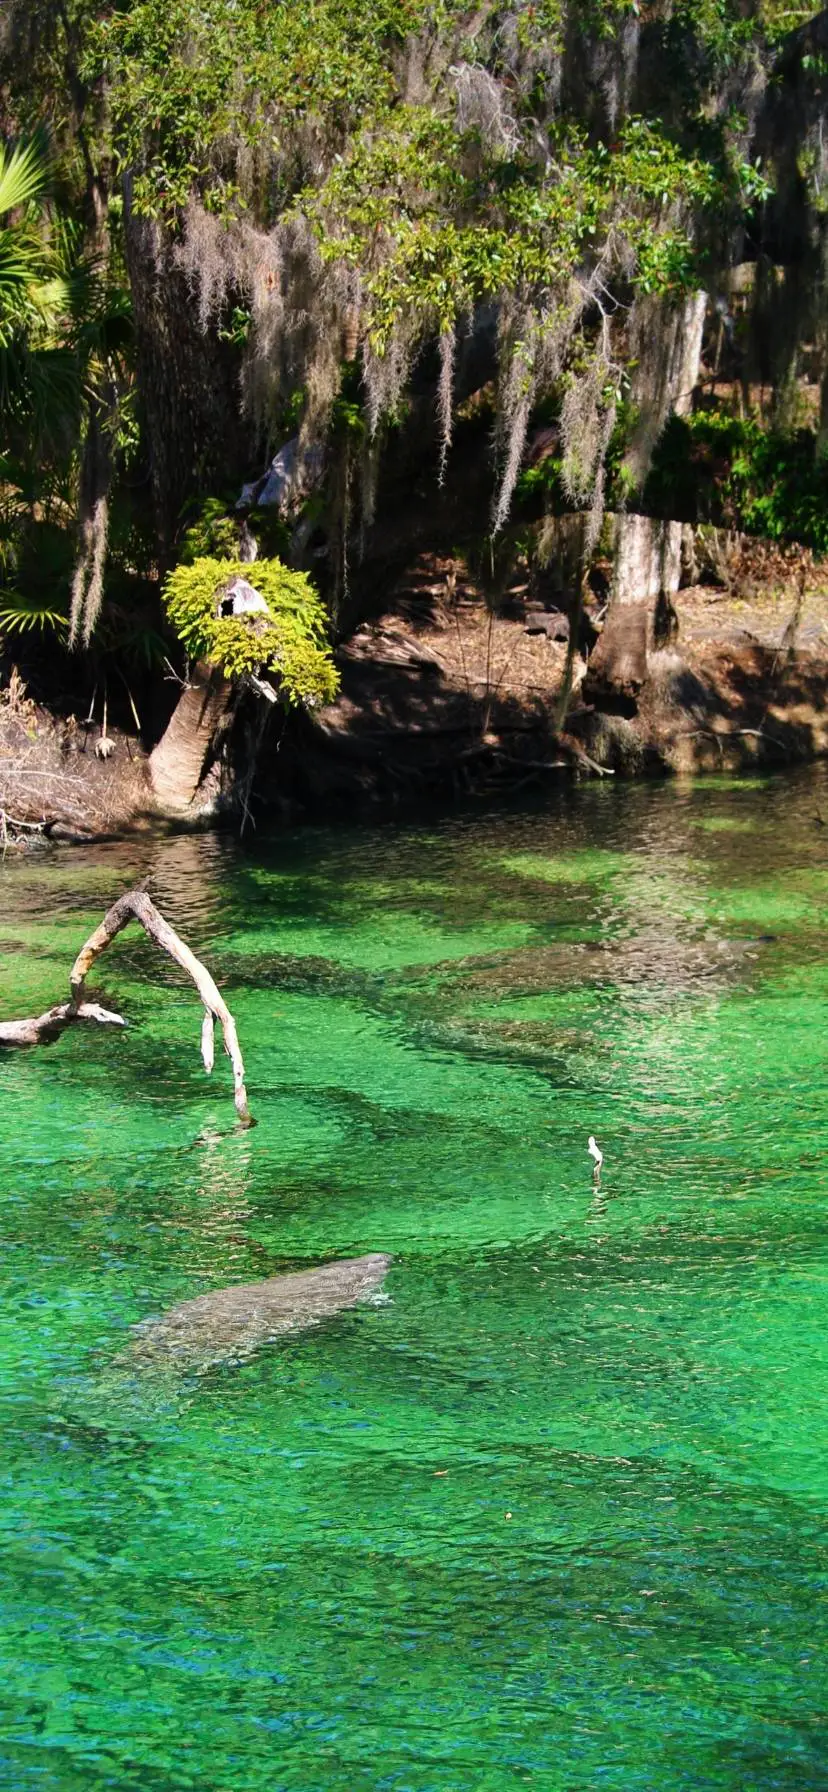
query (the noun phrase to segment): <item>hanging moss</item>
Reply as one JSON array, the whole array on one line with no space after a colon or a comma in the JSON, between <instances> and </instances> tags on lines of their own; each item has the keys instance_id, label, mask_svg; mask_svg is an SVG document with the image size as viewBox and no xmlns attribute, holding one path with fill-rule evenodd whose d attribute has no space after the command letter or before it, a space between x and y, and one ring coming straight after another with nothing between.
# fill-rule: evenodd
<instances>
[{"instance_id":1,"label":"hanging moss","mask_svg":"<svg viewBox=\"0 0 828 1792\"><path fill-rule=\"evenodd\" d=\"M539 501L546 475L526 466L531 419L552 399L561 436L554 502L585 508L597 533L612 478L621 500L640 499L652 450L672 408L691 404L708 293L709 344L749 410L757 389L775 388L774 424L792 425L806 372L821 386L820 449L828 444L828 137L825 130L826 16L799 0L487 0L367 0L357 9L347 0L136 0L103 9L90 0L6 0L0 32L0 84L19 127L52 120L62 193L72 194L85 251L99 256L100 204L116 166L126 178L106 209L112 278L128 273L135 319L134 362L118 348L109 301L56 321L55 347L87 370L71 411L102 414L96 456L83 452L81 551L71 598L71 631L90 634L103 592L108 487L132 455L152 477L163 563L180 513L212 479L237 482L288 436L299 435L298 458L328 450L324 495L334 591L340 596L370 519L386 429L416 414L432 361L438 361L436 475L443 480L456 410L477 378L492 388L494 485L488 532L505 530L515 491ZM65 496L80 456L45 441L77 433L77 420L44 432L30 396L30 467L15 488ZM235 519L215 504L192 522L180 557L233 560ZM620 467L614 457L621 406L636 410ZM45 247L55 237L49 201L38 224ZM274 532L259 542L268 559L286 551ZM237 432L233 399L240 392L250 429Z\"/></svg>"},{"instance_id":2,"label":"hanging moss","mask_svg":"<svg viewBox=\"0 0 828 1792\"><path fill-rule=\"evenodd\" d=\"M179 565L168 578L163 592L168 617L191 658L215 664L229 679L260 671L276 677L286 702L313 708L333 700L339 683L329 647L326 610L305 574L287 569L278 559L260 560L253 565L236 560L200 558L188 565ZM246 616L217 616L220 591L237 579L249 581L268 607Z\"/></svg>"}]
</instances>

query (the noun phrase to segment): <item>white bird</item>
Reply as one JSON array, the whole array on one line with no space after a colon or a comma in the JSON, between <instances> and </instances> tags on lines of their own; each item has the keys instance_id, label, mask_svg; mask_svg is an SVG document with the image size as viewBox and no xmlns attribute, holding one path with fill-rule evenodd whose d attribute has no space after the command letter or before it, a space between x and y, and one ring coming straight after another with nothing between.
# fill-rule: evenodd
<instances>
[{"instance_id":1,"label":"white bird","mask_svg":"<svg viewBox=\"0 0 828 1792\"><path fill-rule=\"evenodd\" d=\"M603 1154L597 1144L594 1136L590 1135L588 1141L588 1152L594 1160L594 1176L599 1176L603 1162Z\"/></svg>"}]
</instances>

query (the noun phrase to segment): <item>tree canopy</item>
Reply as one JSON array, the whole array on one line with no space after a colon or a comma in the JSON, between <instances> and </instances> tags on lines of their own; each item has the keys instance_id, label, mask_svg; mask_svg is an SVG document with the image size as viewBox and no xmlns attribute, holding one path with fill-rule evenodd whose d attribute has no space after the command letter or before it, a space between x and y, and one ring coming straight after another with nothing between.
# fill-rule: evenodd
<instances>
[{"instance_id":1,"label":"tree canopy","mask_svg":"<svg viewBox=\"0 0 828 1792\"><path fill-rule=\"evenodd\" d=\"M458 404L467 396L469 349L480 348L492 406L494 455L491 504L480 533L501 531L513 507L532 418L553 415L561 436L556 475L561 502L589 511L596 539L609 477L621 478L624 501L642 500L652 452L676 399L682 334L692 327L694 293L707 292L734 336L728 294L733 269L750 263L755 275L741 334L742 371L775 391L773 421L780 427L805 347L824 384L817 447L828 420L824 122L828 60L826 16L779 0L515 0L511 5L422 0L213 0L9 0L0 38L4 148L0 165L0 400L4 431L4 567L21 590L34 520L65 531L70 512L80 531L63 573L69 634L90 641L108 580L121 593L170 570L194 505L263 469L274 446L297 430L301 454L327 450L327 533L339 533L338 578L345 577L354 528L369 529L386 430L403 422L412 384L432 381L439 477L451 477L450 448ZM62 402L37 405L37 379L51 370ZM298 566L312 529L294 531L289 555Z\"/></svg>"}]
</instances>

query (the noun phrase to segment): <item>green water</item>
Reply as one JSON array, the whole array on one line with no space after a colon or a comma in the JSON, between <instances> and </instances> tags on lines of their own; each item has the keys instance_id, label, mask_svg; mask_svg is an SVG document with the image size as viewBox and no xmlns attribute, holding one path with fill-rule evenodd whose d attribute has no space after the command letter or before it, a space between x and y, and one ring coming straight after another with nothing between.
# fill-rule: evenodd
<instances>
[{"instance_id":1,"label":"green water","mask_svg":"<svg viewBox=\"0 0 828 1792\"><path fill-rule=\"evenodd\" d=\"M532 1783L547 1792L824 1789L826 1503L825 939L828 780L813 770L778 782L579 789L531 812L474 815L437 824L255 840L152 840L0 867L0 1013L33 1013L62 996L71 957L109 898L149 871L155 899L222 981L246 1054L256 1130L236 1134L225 1060L207 1082L198 1057L200 1006L173 966L131 930L101 964L100 990L135 1023L125 1035L75 1029L52 1048L0 1060L2 1615L0 1784L17 1792L179 1792L498 1792ZM115 1363L132 1323L206 1289L368 1250L394 1252L388 1296L199 1379L128 1379ZM594 1131L607 1157L597 1192L585 1141Z\"/></svg>"}]
</instances>

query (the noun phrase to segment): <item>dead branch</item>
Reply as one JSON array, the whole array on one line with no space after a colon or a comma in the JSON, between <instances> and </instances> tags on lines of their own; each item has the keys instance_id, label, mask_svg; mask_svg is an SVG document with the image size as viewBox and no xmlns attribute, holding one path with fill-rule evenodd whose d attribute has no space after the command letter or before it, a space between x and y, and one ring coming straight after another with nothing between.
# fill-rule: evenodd
<instances>
[{"instance_id":1,"label":"dead branch","mask_svg":"<svg viewBox=\"0 0 828 1792\"><path fill-rule=\"evenodd\" d=\"M213 1066L215 1021L221 1024L225 1048L233 1069L235 1108L243 1124L252 1125L245 1085L245 1071L234 1020L210 974L166 921L145 892L138 890L127 892L108 911L79 954L70 973L70 999L36 1018L0 1023L0 1049L50 1043L76 1021L96 1021L101 1024L125 1026L123 1018L85 1000L85 981L100 954L133 919L138 921L149 937L175 960L194 982L205 1009L201 1035L201 1054L208 1074Z\"/></svg>"},{"instance_id":2,"label":"dead branch","mask_svg":"<svg viewBox=\"0 0 828 1792\"><path fill-rule=\"evenodd\" d=\"M569 752L576 763L580 764L600 777L614 776L614 769L600 764L589 756L580 745L571 735L560 732L556 737L558 743L565 751Z\"/></svg>"},{"instance_id":3,"label":"dead branch","mask_svg":"<svg viewBox=\"0 0 828 1792\"><path fill-rule=\"evenodd\" d=\"M10 846L23 845L25 833L38 834L43 833L43 822L32 822L18 818L8 813L6 809L0 806L0 856L4 858Z\"/></svg>"},{"instance_id":4,"label":"dead branch","mask_svg":"<svg viewBox=\"0 0 828 1792\"><path fill-rule=\"evenodd\" d=\"M701 727L693 730L682 730L677 738L692 738L700 736L705 736L715 739L720 746L729 740L744 737L751 737L769 741L776 746L782 748L785 744L766 729L756 728L731 728L723 730L716 730Z\"/></svg>"},{"instance_id":5,"label":"dead branch","mask_svg":"<svg viewBox=\"0 0 828 1792\"><path fill-rule=\"evenodd\" d=\"M78 1021L93 1021L102 1024L123 1027L127 1024L122 1017L93 1003L82 1003L76 1008L70 1001L54 1006L39 1017L0 1023L0 1047L21 1047L51 1043L58 1038L68 1025Z\"/></svg>"}]
</instances>

